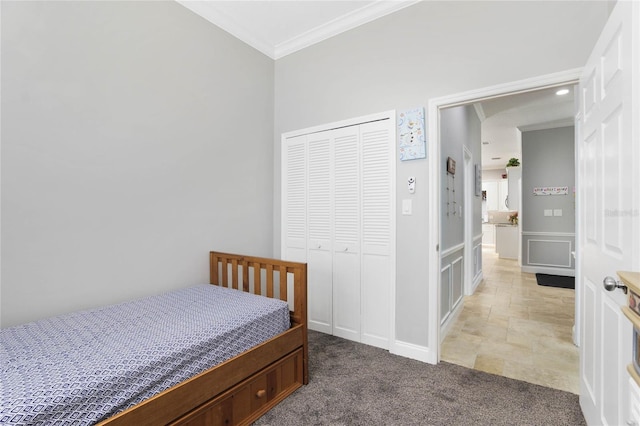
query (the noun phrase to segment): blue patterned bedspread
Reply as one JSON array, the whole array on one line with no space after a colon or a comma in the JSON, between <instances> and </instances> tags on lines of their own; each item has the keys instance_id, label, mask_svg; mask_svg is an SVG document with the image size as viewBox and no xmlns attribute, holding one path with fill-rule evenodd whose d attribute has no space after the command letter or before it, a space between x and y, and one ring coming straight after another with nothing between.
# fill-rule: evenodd
<instances>
[{"instance_id":1,"label":"blue patterned bedspread","mask_svg":"<svg viewBox=\"0 0 640 426\"><path fill-rule=\"evenodd\" d=\"M284 302L212 285L201 285L125 303L69 314L0 330L0 425L89 425L105 419L242 352L288 329L290 325L288 305Z\"/></svg>"}]
</instances>

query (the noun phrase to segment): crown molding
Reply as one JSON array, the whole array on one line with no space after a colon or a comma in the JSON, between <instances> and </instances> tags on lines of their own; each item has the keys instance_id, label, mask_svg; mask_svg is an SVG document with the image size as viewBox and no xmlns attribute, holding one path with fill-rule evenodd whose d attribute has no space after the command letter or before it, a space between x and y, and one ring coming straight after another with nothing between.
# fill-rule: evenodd
<instances>
[{"instance_id":1,"label":"crown molding","mask_svg":"<svg viewBox=\"0 0 640 426\"><path fill-rule=\"evenodd\" d=\"M217 9L212 3L207 1L174 0L178 3L271 58L276 60L334 36L417 3L421 0L399 0L395 1L379 0L312 29L275 46L254 34L240 22L231 16Z\"/></svg>"},{"instance_id":2,"label":"crown molding","mask_svg":"<svg viewBox=\"0 0 640 426\"><path fill-rule=\"evenodd\" d=\"M274 59L278 59L349 30L400 10L420 2L422 0L399 0L395 1L379 0L361 8L344 15L281 43L274 47Z\"/></svg>"},{"instance_id":3,"label":"crown molding","mask_svg":"<svg viewBox=\"0 0 640 426\"><path fill-rule=\"evenodd\" d=\"M574 126L575 124L574 119L571 117L563 119L547 122L528 125L518 126L516 127L522 132L530 131L551 129L558 128Z\"/></svg>"},{"instance_id":4,"label":"crown molding","mask_svg":"<svg viewBox=\"0 0 640 426\"><path fill-rule=\"evenodd\" d=\"M484 122L486 119L487 118L483 107L481 103L477 102L476 102L472 104L478 117L480 121L480 122Z\"/></svg>"}]
</instances>

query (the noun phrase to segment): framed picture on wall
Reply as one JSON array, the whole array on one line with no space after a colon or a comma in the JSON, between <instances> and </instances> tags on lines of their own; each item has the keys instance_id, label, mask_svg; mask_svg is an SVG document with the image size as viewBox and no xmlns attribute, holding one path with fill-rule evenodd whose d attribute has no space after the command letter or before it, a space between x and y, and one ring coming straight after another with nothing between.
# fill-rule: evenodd
<instances>
[{"instance_id":1,"label":"framed picture on wall","mask_svg":"<svg viewBox=\"0 0 640 426\"><path fill-rule=\"evenodd\" d=\"M448 157L447 160L447 173L452 174L450 175L455 175L456 163L451 157Z\"/></svg>"}]
</instances>

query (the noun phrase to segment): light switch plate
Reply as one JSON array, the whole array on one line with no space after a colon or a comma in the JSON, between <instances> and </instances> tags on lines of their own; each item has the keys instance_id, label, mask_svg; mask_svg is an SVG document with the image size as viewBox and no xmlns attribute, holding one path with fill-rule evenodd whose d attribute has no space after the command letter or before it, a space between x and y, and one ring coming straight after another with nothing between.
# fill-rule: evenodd
<instances>
[{"instance_id":1,"label":"light switch plate","mask_svg":"<svg viewBox=\"0 0 640 426\"><path fill-rule=\"evenodd\" d=\"M545 209L544 212L544 216L553 216L553 211L550 209Z\"/></svg>"},{"instance_id":2,"label":"light switch plate","mask_svg":"<svg viewBox=\"0 0 640 426\"><path fill-rule=\"evenodd\" d=\"M403 199L402 202L402 214L405 215L411 215L412 213L412 200L410 199Z\"/></svg>"},{"instance_id":3,"label":"light switch plate","mask_svg":"<svg viewBox=\"0 0 640 426\"><path fill-rule=\"evenodd\" d=\"M562 209L554 209L553 214L555 216L562 216L563 214L563 213Z\"/></svg>"}]
</instances>

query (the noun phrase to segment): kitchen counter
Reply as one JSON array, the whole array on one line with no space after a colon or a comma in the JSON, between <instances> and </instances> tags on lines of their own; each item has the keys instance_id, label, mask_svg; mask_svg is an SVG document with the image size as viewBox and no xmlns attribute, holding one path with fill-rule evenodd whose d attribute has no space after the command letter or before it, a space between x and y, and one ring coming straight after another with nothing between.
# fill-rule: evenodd
<instances>
[{"instance_id":1,"label":"kitchen counter","mask_svg":"<svg viewBox=\"0 0 640 426\"><path fill-rule=\"evenodd\" d=\"M495 224L496 232L496 250L500 258L513 259L518 259L519 249L519 228L517 225L501 223L499 224Z\"/></svg>"}]
</instances>

